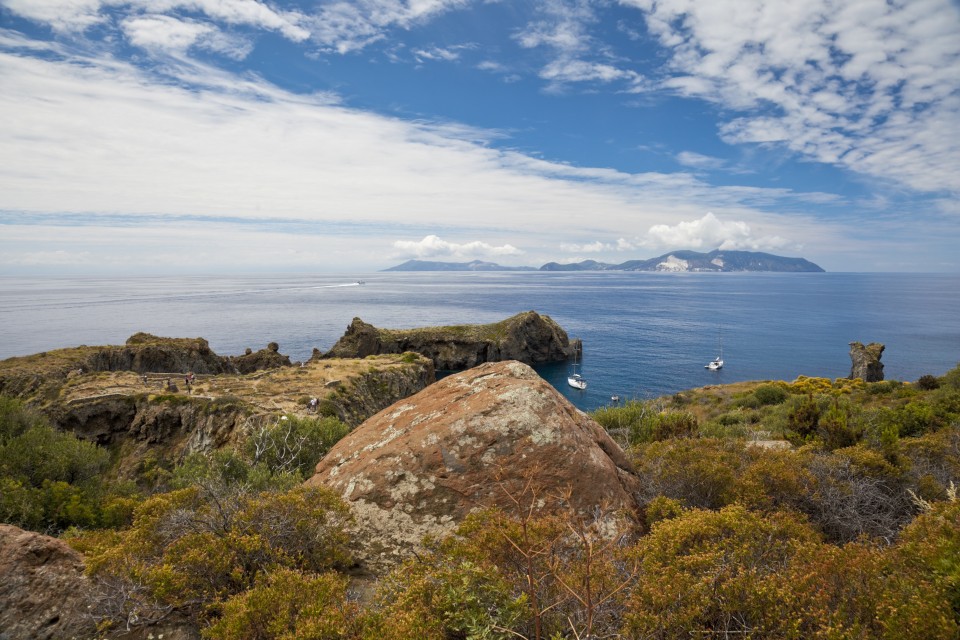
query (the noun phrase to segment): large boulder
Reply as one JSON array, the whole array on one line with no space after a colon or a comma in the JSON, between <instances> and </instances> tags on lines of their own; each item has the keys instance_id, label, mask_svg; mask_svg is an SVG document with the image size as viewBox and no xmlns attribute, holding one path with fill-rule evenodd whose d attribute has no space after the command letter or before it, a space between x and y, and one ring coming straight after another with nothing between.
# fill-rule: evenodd
<instances>
[{"instance_id":1,"label":"large boulder","mask_svg":"<svg viewBox=\"0 0 960 640\"><path fill-rule=\"evenodd\" d=\"M92 590L85 575L82 557L61 540L0 523L0 640L63 640L92 637L95 627L87 608Z\"/></svg>"},{"instance_id":2,"label":"large boulder","mask_svg":"<svg viewBox=\"0 0 960 640\"><path fill-rule=\"evenodd\" d=\"M518 497L532 481L548 505L550 495L568 494L565 507L587 516L603 505L606 513L634 514L639 482L625 454L598 424L576 408L528 366L516 361L485 364L446 378L374 415L341 441L320 462L308 484L330 486L350 504L357 521L357 552L362 566L376 574L387 570L416 550L424 535L442 536L451 532L471 511L490 506L513 508L511 497Z\"/></svg>"},{"instance_id":3,"label":"large boulder","mask_svg":"<svg viewBox=\"0 0 960 640\"><path fill-rule=\"evenodd\" d=\"M877 382L884 381L883 364L879 361L886 345L879 343L871 343L866 346L859 342L850 342L850 355L852 363L850 379L860 378L867 382Z\"/></svg>"},{"instance_id":4,"label":"large boulder","mask_svg":"<svg viewBox=\"0 0 960 640\"><path fill-rule=\"evenodd\" d=\"M323 358L362 358L371 355L417 352L433 360L437 370L460 370L486 362L516 360L529 364L563 361L573 356L580 348L579 340L571 341L565 331L553 319L529 310L497 323L481 325L461 325L400 330L380 329L355 317L344 334Z\"/></svg>"}]
</instances>

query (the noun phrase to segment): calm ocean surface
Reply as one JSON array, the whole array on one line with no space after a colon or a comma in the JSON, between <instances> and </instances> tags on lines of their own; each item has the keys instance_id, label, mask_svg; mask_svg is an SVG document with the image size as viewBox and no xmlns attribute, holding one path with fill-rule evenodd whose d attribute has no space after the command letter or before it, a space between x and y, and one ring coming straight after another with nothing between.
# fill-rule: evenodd
<instances>
[{"instance_id":1,"label":"calm ocean surface","mask_svg":"<svg viewBox=\"0 0 960 640\"><path fill-rule=\"evenodd\" d=\"M340 337L354 316L384 328L494 322L528 309L549 315L584 343L583 373L590 385L584 392L566 386L567 365L548 365L538 371L585 411L607 404L614 393L624 398L646 398L709 384L762 379L794 379L799 375L838 377L849 375L848 342L883 342L886 379L914 380L925 373L940 375L960 363L960 274L707 274L498 272L494 273L387 273L330 276L90 278L0 278L0 358L78 345L121 344L137 330L170 337L205 337L219 355L241 355L247 347L257 350L274 340L293 360L305 360L315 346L325 351ZM703 368L716 352L721 326L725 367L717 373Z\"/></svg>"}]
</instances>

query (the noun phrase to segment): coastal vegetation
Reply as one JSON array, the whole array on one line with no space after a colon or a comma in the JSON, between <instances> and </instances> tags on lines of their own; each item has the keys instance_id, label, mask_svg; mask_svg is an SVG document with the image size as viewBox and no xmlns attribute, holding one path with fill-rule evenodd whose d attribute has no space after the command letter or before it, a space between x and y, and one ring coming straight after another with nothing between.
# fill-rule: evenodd
<instances>
[{"instance_id":1,"label":"coastal vegetation","mask_svg":"<svg viewBox=\"0 0 960 640\"><path fill-rule=\"evenodd\" d=\"M103 447L52 427L47 417L18 400L0 397L0 520L25 528L60 535L84 554L93 591L91 611L105 637L125 629L181 621L211 639L372 638L673 638L691 635L766 638L957 638L960 633L960 382L960 366L942 376L925 376L915 383L802 377L792 382L766 381L707 387L647 401L631 401L596 411L592 416L623 447L638 479L637 513L613 513L600 504L590 518L569 508L568 495L542 483L537 469L530 469L526 486L507 490L506 506L471 513L450 536L424 541L424 551L383 576L356 576L350 508L329 489L303 485L315 465L350 428L324 412L260 414L240 436L212 452L141 460L134 478L121 479L119 446ZM361 370L380 360L360 360L357 380L374 373Z\"/></svg>"}]
</instances>

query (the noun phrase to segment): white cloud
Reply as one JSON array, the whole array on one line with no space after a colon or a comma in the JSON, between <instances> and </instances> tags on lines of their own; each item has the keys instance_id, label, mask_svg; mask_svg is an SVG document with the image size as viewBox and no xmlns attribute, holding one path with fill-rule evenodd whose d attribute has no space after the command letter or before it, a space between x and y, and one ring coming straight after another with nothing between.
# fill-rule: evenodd
<instances>
[{"instance_id":1,"label":"white cloud","mask_svg":"<svg viewBox=\"0 0 960 640\"><path fill-rule=\"evenodd\" d=\"M307 39L311 32L300 24L306 20L305 16L297 12L278 11L263 3L255 0L151 0L149 7L152 12L160 12L178 9L183 9L201 12L213 19L222 20L229 24L252 26L279 32L287 39L297 42Z\"/></svg>"},{"instance_id":2,"label":"white cloud","mask_svg":"<svg viewBox=\"0 0 960 640\"><path fill-rule=\"evenodd\" d=\"M147 3L130 0L0 0L0 5L27 19L47 24L57 31L80 31L104 21L103 9L118 9L127 13L128 19L144 14L154 16L182 10L202 13L212 19L222 21L230 25L246 25L279 32L292 41L299 42L309 37L310 32L299 24L306 19L301 13L278 11L257 0L152 0Z\"/></svg>"},{"instance_id":3,"label":"white cloud","mask_svg":"<svg viewBox=\"0 0 960 640\"><path fill-rule=\"evenodd\" d=\"M738 0L713 0L704 3L687 0L620 0L622 4L641 8L649 31L673 53L663 87L682 95L715 101L739 114L720 127L721 137L728 143L778 144L815 161L840 165L866 175L894 180L921 191L960 190L960 97L957 79L960 75L960 9L952 0L912 0L906 3L869 0L743 3Z\"/></svg>"},{"instance_id":4,"label":"white cloud","mask_svg":"<svg viewBox=\"0 0 960 640\"><path fill-rule=\"evenodd\" d=\"M393 246L401 257L414 257L419 259L444 257L461 259L470 258L484 258L523 255L522 251L508 244L496 246L480 241L461 243L448 242L435 235L429 235L418 241L394 241Z\"/></svg>"},{"instance_id":5,"label":"white cloud","mask_svg":"<svg viewBox=\"0 0 960 640\"><path fill-rule=\"evenodd\" d=\"M60 32L81 31L104 20L100 14L101 0L0 0L0 4L19 16L38 22L46 23L55 30Z\"/></svg>"},{"instance_id":6,"label":"white cloud","mask_svg":"<svg viewBox=\"0 0 960 640\"><path fill-rule=\"evenodd\" d=\"M320 6L318 10L308 21L312 38L323 46L341 53L347 53L360 50L386 37L388 30L392 28L408 29L455 8L465 6L469 0L411 0L407 2L400 0L356 0L329 2Z\"/></svg>"},{"instance_id":7,"label":"white cloud","mask_svg":"<svg viewBox=\"0 0 960 640\"><path fill-rule=\"evenodd\" d=\"M673 226L662 224L651 226L645 238L645 245L673 249L688 249L761 250L765 251L780 249L790 245L785 239L777 236L755 237L747 223L742 221L723 222L710 211L698 220L681 222Z\"/></svg>"},{"instance_id":8,"label":"white cloud","mask_svg":"<svg viewBox=\"0 0 960 640\"><path fill-rule=\"evenodd\" d=\"M561 251L568 253L598 253L613 250L614 246L598 241L594 241L596 242L583 244L569 243L561 243L560 246Z\"/></svg>"},{"instance_id":9,"label":"white cloud","mask_svg":"<svg viewBox=\"0 0 960 640\"><path fill-rule=\"evenodd\" d=\"M170 236L167 254L208 255L218 238L253 237L249 224L277 230L277 246L270 248L270 260L300 260L277 247L315 245L314 233L337 229L317 265L330 263L333 249L343 249L332 269L384 267L383 235L411 235L438 228L462 238L484 237L487 242L418 241L406 247L412 256L431 251L480 257L522 254L531 265L555 259L556 247L572 238L620 237L659 223L673 225L700 215L701 202L710 202L712 210L765 226L764 236L778 235L799 241L817 237L822 247L849 233L842 223L822 224L801 213L810 201L831 196L752 187L713 187L688 174L626 173L607 168L575 167L496 148L488 142L496 134L457 125L407 122L340 106L327 95L295 95L252 77L240 78L198 65L176 67L178 81L158 83L141 71L110 58L51 61L0 52L0 218L22 220L70 211L92 218L100 238L118 240L112 251L136 269L143 251L124 251L124 227L142 233L157 217L190 229ZM26 251L4 225L0 250L11 261ZM53 237L70 243L72 253L85 250L72 225ZM208 233L209 224L181 223L182 216L223 221L224 234ZM98 214L123 214L128 220L119 226L95 221ZM767 207L801 209L788 217L761 213ZM227 261L245 253L234 252L203 259ZM194 248L193 236L205 240Z\"/></svg>"},{"instance_id":10,"label":"white cloud","mask_svg":"<svg viewBox=\"0 0 960 640\"><path fill-rule=\"evenodd\" d=\"M625 80L635 84L640 82L641 76L632 71L620 69L612 65L572 59L558 59L549 63L540 71L540 77L549 81L561 83L578 82L595 82L608 83L620 80Z\"/></svg>"},{"instance_id":11,"label":"white cloud","mask_svg":"<svg viewBox=\"0 0 960 640\"><path fill-rule=\"evenodd\" d=\"M697 169L705 169L709 170L720 169L724 167L726 163L722 159L693 152L688 151L684 151L677 154L677 161L682 165L691 167Z\"/></svg>"},{"instance_id":12,"label":"white cloud","mask_svg":"<svg viewBox=\"0 0 960 640\"><path fill-rule=\"evenodd\" d=\"M471 49L475 46L467 44L444 48L440 47L435 47L414 49L412 52L415 58L419 61L438 61L453 62L460 59L461 53L464 49Z\"/></svg>"},{"instance_id":13,"label":"white cloud","mask_svg":"<svg viewBox=\"0 0 960 640\"><path fill-rule=\"evenodd\" d=\"M174 18L162 15L150 15L141 17L127 18L121 23L121 27L131 44L148 50L179 55L184 55L191 47L196 46L227 55L236 59L242 59L247 56L252 48L251 44L244 40L228 36L212 25Z\"/></svg>"}]
</instances>

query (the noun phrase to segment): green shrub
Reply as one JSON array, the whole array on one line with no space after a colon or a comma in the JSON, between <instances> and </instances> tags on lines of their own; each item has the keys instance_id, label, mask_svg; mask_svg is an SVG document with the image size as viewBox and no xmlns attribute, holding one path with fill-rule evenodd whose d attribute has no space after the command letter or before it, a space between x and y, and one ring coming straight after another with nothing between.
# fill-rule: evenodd
<instances>
[{"instance_id":1,"label":"green shrub","mask_svg":"<svg viewBox=\"0 0 960 640\"><path fill-rule=\"evenodd\" d=\"M753 396L761 406L781 404L786 400L789 394L780 386L770 384L760 386L754 390Z\"/></svg>"},{"instance_id":2,"label":"green shrub","mask_svg":"<svg viewBox=\"0 0 960 640\"><path fill-rule=\"evenodd\" d=\"M940 384L938 379L935 376L927 374L920 377L916 383L917 387L922 390L933 390L939 388Z\"/></svg>"},{"instance_id":3,"label":"green shrub","mask_svg":"<svg viewBox=\"0 0 960 640\"><path fill-rule=\"evenodd\" d=\"M856 421L851 418L849 404L845 402L841 403L839 399L835 399L827 410L819 417L817 427L817 434L828 450L832 450L851 446L857 443L863 434L863 430Z\"/></svg>"},{"instance_id":4,"label":"green shrub","mask_svg":"<svg viewBox=\"0 0 960 640\"><path fill-rule=\"evenodd\" d=\"M819 422L820 414L819 404L813 395L806 395L791 401L787 414L787 427L799 441L803 441L816 431Z\"/></svg>"},{"instance_id":5,"label":"green shrub","mask_svg":"<svg viewBox=\"0 0 960 640\"><path fill-rule=\"evenodd\" d=\"M131 528L106 537L96 533L71 540L84 553L95 594L91 614L107 623L120 622L147 625L165 618L172 611L198 619L226 600L255 586L261 575L285 568L316 574L349 566L347 526L350 518L348 506L329 489L299 486L287 492L251 492L246 487L196 486L151 497L136 508Z\"/></svg>"},{"instance_id":6,"label":"green shrub","mask_svg":"<svg viewBox=\"0 0 960 640\"><path fill-rule=\"evenodd\" d=\"M104 517L102 501L110 494L102 477L109 465L109 453L94 444L80 440L72 434L56 431L39 416L15 400L0 397L0 521L37 531L56 533L72 526L90 527L102 525ZM106 519L114 523L118 516L112 512Z\"/></svg>"},{"instance_id":7,"label":"green shrub","mask_svg":"<svg viewBox=\"0 0 960 640\"><path fill-rule=\"evenodd\" d=\"M666 411L655 415L652 421L652 429L649 440L658 441L673 438L682 438L693 437L698 434L699 424L696 416L688 412L676 411Z\"/></svg>"},{"instance_id":8,"label":"green shrub","mask_svg":"<svg viewBox=\"0 0 960 640\"><path fill-rule=\"evenodd\" d=\"M320 417L316 418L289 416L282 416L272 424L264 425L251 434L244 445L244 453L254 464L263 463L273 472L289 472L296 473L305 478L311 475L316 464L335 444L349 432L349 427L334 417Z\"/></svg>"},{"instance_id":9,"label":"green shrub","mask_svg":"<svg viewBox=\"0 0 960 640\"><path fill-rule=\"evenodd\" d=\"M225 602L221 618L203 632L203 637L213 640L259 640L287 638L302 640L359 640L362 621L359 606L347 598L347 578L333 572L310 574L293 569L283 568L267 574L258 575L252 588L233 597Z\"/></svg>"}]
</instances>

